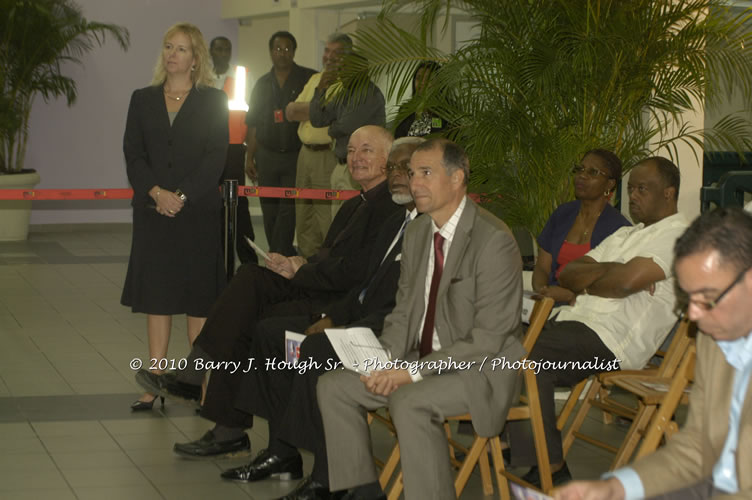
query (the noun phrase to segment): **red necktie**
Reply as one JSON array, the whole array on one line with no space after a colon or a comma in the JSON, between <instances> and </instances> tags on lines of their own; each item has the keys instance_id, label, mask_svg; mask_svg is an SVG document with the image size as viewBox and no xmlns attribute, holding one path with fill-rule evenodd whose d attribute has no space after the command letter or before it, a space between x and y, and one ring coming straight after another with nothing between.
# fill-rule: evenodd
<instances>
[{"instance_id":1,"label":"red necktie","mask_svg":"<svg viewBox=\"0 0 752 500\"><path fill-rule=\"evenodd\" d=\"M423 327L419 352L421 358L432 352L432 347L437 293L441 278L444 262L443 245L444 239L438 231L434 233L434 266L429 293L428 304Z\"/></svg>"}]
</instances>

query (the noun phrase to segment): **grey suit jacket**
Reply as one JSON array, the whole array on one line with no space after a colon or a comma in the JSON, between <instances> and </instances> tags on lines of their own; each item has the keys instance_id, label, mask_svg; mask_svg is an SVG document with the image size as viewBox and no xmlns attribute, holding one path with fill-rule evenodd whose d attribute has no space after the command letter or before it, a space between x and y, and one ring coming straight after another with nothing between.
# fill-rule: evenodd
<instances>
[{"instance_id":1,"label":"grey suit jacket","mask_svg":"<svg viewBox=\"0 0 752 500\"><path fill-rule=\"evenodd\" d=\"M729 430L729 415L735 369L728 364L723 353L714 340L706 335L698 334L694 384L691 392L688 418L682 430L670 439L666 446L636 462L633 466L643 483L647 498L695 484L712 475L713 468L720 458ZM736 495L718 496L713 498L752 499L752 410L752 384L748 385L742 409L736 455L736 473L740 490Z\"/></svg>"},{"instance_id":2,"label":"grey suit jacket","mask_svg":"<svg viewBox=\"0 0 752 500\"><path fill-rule=\"evenodd\" d=\"M475 430L484 437L500 433L515 392L517 370L491 369L491 359L505 357L510 363L520 359L526 354L520 342L522 334L520 324L522 290L520 253L516 242L508 228L502 221L478 206L468 198L448 254L437 295L435 326L442 348L424 357L420 361L476 361L472 368L460 371L468 400ZM385 320L381 341L395 359L416 359L421 333L428 257L432 244L432 226L430 217L420 217L410 224L404 238L400 279L395 308ZM441 376L424 365L420 372L423 377Z\"/></svg>"}]
</instances>

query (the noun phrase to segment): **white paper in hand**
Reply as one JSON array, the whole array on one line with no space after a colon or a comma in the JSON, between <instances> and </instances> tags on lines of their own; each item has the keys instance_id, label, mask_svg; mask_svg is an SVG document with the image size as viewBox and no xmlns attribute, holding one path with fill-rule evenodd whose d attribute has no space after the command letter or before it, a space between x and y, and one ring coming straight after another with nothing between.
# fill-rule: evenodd
<instances>
[{"instance_id":1,"label":"white paper in hand","mask_svg":"<svg viewBox=\"0 0 752 500\"><path fill-rule=\"evenodd\" d=\"M527 488L523 486L516 483L510 482L510 488L516 500L553 500L553 498L535 490Z\"/></svg>"},{"instance_id":2,"label":"white paper in hand","mask_svg":"<svg viewBox=\"0 0 752 500\"><path fill-rule=\"evenodd\" d=\"M342 362L344 367L362 374L369 375L371 371L381 369L389 360L386 350L382 346L370 328L357 327L344 329L325 329L326 334L335 351Z\"/></svg>"},{"instance_id":3,"label":"white paper in hand","mask_svg":"<svg viewBox=\"0 0 752 500\"><path fill-rule=\"evenodd\" d=\"M269 255L263 250L254 243L248 236L244 236L246 240L248 243L259 256L264 259L269 259Z\"/></svg>"}]
</instances>

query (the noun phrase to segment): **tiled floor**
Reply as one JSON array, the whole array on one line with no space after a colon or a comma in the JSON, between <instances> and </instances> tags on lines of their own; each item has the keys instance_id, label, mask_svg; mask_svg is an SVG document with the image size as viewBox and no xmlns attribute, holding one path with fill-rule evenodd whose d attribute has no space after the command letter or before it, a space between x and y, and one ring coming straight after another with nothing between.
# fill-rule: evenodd
<instances>
[{"instance_id":1,"label":"tiled floor","mask_svg":"<svg viewBox=\"0 0 752 500\"><path fill-rule=\"evenodd\" d=\"M129 364L132 359L146 359L145 318L118 304L130 246L129 225L82 225L33 231L26 242L0 244L0 478L0 499L138 499L276 498L295 486L289 482L263 481L248 486L221 481L220 470L247 462L249 458L215 461L187 461L172 454L173 442L197 439L212 424L194 415L193 409L168 402L164 409L132 415L128 406L140 393ZM588 446L576 444L568 458L570 469L577 478L594 478L606 469L611 456ZM188 353L184 321L176 319L169 354L177 358ZM261 418L250 432L254 453L266 445L266 423ZM593 417L586 425L618 441L624 430L615 426L603 426ZM375 430L377 454L385 455L392 443L385 432ZM483 498L477 472L462 498ZM307 471L311 465L311 456L304 456ZM263 234L256 216L257 234Z\"/></svg>"}]
</instances>

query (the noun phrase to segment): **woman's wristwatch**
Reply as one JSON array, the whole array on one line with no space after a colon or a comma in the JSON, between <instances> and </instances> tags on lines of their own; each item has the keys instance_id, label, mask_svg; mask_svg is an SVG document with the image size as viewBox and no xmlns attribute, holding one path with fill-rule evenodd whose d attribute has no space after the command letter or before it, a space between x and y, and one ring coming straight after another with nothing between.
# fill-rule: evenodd
<instances>
[{"instance_id":1,"label":"woman's wristwatch","mask_svg":"<svg viewBox=\"0 0 752 500\"><path fill-rule=\"evenodd\" d=\"M175 193L181 200L181 201L185 203L187 201L187 197L180 189L176 189Z\"/></svg>"}]
</instances>

